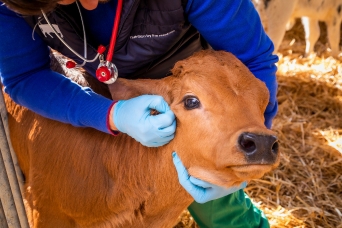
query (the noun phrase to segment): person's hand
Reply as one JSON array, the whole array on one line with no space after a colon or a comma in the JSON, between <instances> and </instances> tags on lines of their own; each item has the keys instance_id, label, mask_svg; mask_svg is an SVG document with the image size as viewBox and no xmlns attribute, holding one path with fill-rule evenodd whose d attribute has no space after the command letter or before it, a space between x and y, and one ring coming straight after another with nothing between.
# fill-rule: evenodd
<instances>
[{"instance_id":1,"label":"person's hand","mask_svg":"<svg viewBox=\"0 0 342 228\"><path fill-rule=\"evenodd\" d=\"M227 188L215 185L210 183L193 177L189 175L186 169L182 163L175 151L172 154L174 164L176 168L178 174L179 182L184 188L194 199L198 203L205 203L212 200L220 198L235 192L247 186L247 182L243 182L239 187L235 187Z\"/></svg>"},{"instance_id":2,"label":"person's hand","mask_svg":"<svg viewBox=\"0 0 342 228\"><path fill-rule=\"evenodd\" d=\"M113 120L116 127L119 131L129 135L142 144L149 147L157 147L166 144L173 139L176 128L176 122L174 113L170 110L169 106L163 98L163 97L155 95L143 95L127 100L121 100L116 103L113 115ZM156 115L151 115L151 109L154 109L160 113Z\"/></svg>"},{"instance_id":3,"label":"person's hand","mask_svg":"<svg viewBox=\"0 0 342 228\"><path fill-rule=\"evenodd\" d=\"M265 126L269 129L271 129L272 125L272 122L274 118L275 117L278 110L278 102L276 101L272 103L270 101L264 113L265 122Z\"/></svg>"}]
</instances>

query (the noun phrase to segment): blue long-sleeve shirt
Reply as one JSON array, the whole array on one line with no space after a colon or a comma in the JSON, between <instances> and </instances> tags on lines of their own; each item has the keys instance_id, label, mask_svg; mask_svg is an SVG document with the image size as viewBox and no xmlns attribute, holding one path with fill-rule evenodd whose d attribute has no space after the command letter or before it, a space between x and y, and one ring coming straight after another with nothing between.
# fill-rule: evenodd
<instances>
[{"instance_id":1,"label":"blue long-sleeve shirt","mask_svg":"<svg viewBox=\"0 0 342 228\"><path fill-rule=\"evenodd\" d=\"M81 127L92 127L104 132L108 132L106 120L112 101L95 93L89 88L83 88L62 75L50 70L49 50L46 44L35 34L35 40L32 39L32 29L21 16L9 10L6 6L0 5L0 76L6 91L14 101L46 117ZM277 85L275 73L278 57L272 54L274 46L263 30L257 13L250 0L189 0L185 10L189 20L198 30L213 48L217 50L225 50L233 53L248 67L255 76L265 82L270 92L270 102L265 113L266 125L270 128L271 122L277 111L277 104L276 99ZM94 11L81 10L87 27L88 34L99 43L105 44L109 43L113 21L115 15L116 1L112 0L105 4L99 4Z\"/></svg>"}]
</instances>

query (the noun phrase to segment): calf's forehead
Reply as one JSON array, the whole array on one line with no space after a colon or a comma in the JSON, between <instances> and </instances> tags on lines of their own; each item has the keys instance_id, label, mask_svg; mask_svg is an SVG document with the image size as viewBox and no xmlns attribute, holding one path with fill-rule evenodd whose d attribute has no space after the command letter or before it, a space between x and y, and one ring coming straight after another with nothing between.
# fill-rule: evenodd
<instances>
[{"instance_id":1,"label":"calf's forehead","mask_svg":"<svg viewBox=\"0 0 342 228\"><path fill-rule=\"evenodd\" d=\"M257 103L263 103L268 102L268 91L264 83L255 77L248 69L248 68L235 57L228 53L224 53L223 57L215 52L213 55L197 56L175 67L181 68L178 78L180 79L175 87L175 91L178 96L183 96L186 94L191 94L203 99L205 97L208 99L227 99L241 96Z\"/></svg>"}]
</instances>

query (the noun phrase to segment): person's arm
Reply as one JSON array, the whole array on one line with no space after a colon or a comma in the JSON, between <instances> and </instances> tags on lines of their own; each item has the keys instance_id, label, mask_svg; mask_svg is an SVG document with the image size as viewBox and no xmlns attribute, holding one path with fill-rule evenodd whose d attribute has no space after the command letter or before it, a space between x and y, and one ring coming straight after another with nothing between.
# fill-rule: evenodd
<instances>
[{"instance_id":1,"label":"person's arm","mask_svg":"<svg viewBox=\"0 0 342 228\"><path fill-rule=\"evenodd\" d=\"M49 49L37 35L32 39L33 30L25 21L21 16L7 9L6 5L0 5L0 74L5 90L15 102L26 107L43 116L49 118L80 127L92 127L104 132L109 132L106 122L108 111L113 102L95 93L90 88L83 88L62 75L51 70L50 69Z\"/></svg>"},{"instance_id":2,"label":"person's arm","mask_svg":"<svg viewBox=\"0 0 342 228\"><path fill-rule=\"evenodd\" d=\"M0 76L6 92L17 103L45 117L62 122L71 124L78 127L91 127L106 133L113 133L112 130L118 130L127 134L134 138L143 145L153 147L161 146L173 139L176 127L175 116L164 99L159 96L142 96L126 100L121 100L116 103L95 93L89 87L82 87L64 76L51 70L50 69L49 49L28 25L22 17L7 9L6 6L0 4ZM150 108L156 108L161 114L154 116L150 115ZM32 39L32 34L34 34L35 40Z\"/></svg>"},{"instance_id":3,"label":"person's arm","mask_svg":"<svg viewBox=\"0 0 342 228\"><path fill-rule=\"evenodd\" d=\"M231 52L245 64L251 71L254 75L265 83L270 93L270 100L265 113L265 125L270 129L272 121L277 111L277 101L276 97L277 89L277 83L275 74L277 69L275 64L278 60L277 56L272 54L274 49L273 44L266 34L263 28L258 14L250 0L189 0L185 9L188 19L207 41L215 50L223 50Z\"/></svg>"}]
</instances>

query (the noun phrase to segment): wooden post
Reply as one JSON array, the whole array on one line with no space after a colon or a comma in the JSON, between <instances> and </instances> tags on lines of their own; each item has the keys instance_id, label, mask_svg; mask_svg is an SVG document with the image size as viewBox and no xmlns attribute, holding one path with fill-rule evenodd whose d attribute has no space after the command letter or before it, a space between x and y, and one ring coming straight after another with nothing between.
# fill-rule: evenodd
<instances>
[{"instance_id":1,"label":"wooden post","mask_svg":"<svg viewBox=\"0 0 342 228\"><path fill-rule=\"evenodd\" d=\"M11 145L9 138L9 132L6 107L4 101L2 91L0 93L0 112L1 116L0 121L0 228L29 228L27 217L23 201L22 193L24 181L23 180L23 176L19 167L16 156Z\"/></svg>"}]
</instances>

